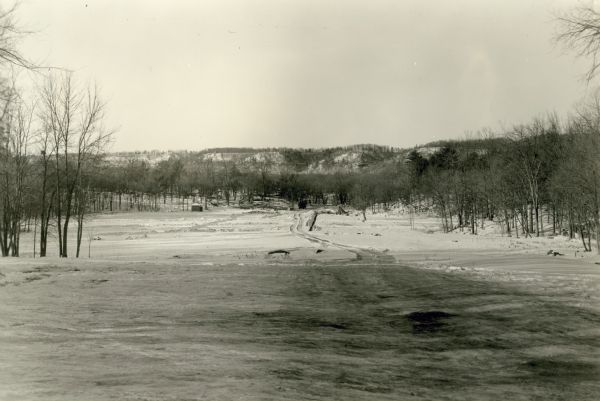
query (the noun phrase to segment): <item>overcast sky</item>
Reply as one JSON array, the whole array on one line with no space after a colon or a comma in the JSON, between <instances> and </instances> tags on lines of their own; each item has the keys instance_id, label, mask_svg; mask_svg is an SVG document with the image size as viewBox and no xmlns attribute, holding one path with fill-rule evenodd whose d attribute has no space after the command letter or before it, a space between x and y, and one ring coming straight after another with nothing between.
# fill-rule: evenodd
<instances>
[{"instance_id":1,"label":"overcast sky","mask_svg":"<svg viewBox=\"0 0 600 401\"><path fill-rule=\"evenodd\" d=\"M589 90L581 79L587 64L553 45L552 36L556 28L552 14L573 5L574 1L544 0L451 1L393 0L257 0L173 1L23 0L19 13L20 24L37 32L22 42L23 53L34 60L75 70L82 80L95 79L109 103L108 125L119 127L112 150L181 149L195 150L209 147L252 146L322 147L360 143L372 143L406 147L443 138L460 138L485 126L494 128L524 121L551 110L564 116Z\"/></svg>"}]
</instances>

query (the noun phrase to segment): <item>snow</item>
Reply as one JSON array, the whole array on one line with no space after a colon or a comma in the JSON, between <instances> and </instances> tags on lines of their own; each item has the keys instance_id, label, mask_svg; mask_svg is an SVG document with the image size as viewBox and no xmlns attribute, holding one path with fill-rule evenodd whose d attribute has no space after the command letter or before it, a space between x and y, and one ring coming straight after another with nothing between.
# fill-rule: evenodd
<instances>
[{"instance_id":1,"label":"snow","mask_svg":"<svg viewBox=\"0 0 600 401\"><path fill-rule=\"evenodd\" d=\"M457 230L451 233L442 233L439 219L429 215L414 216L414 229L411 229L409 214L400 209L378 213L367 212L367 220L363 222L361 213L351 212L349 216L320 213L313 231L303 237L302 232L306 227L297 228L299 219L307 220L309 212L261 210L245 210L233 208L214 208L209 211L198 213L185 212L157 213L123 213L99 215L85 224L81 256L85 258L115 260L171 259L176 255L187 258L202 255L203 261L221 264L244 260L248 263L263 263L266 252L276 249L291 249L290 260L321 260L329 258L355 257L357 251L385 254L406 265L457 273L468 273L496 280L515 280L529 283L546 280L573 280L586 286L588 292L597 287L600 258L593 252L584 252L580 242L561 236L529 238L502 235L495 224L487 223L475 235ZM22 261L32 261L32 233L24 233L22 240ZM547 256L549 250L558 251L565 256ZM49 257L55 257L55 246L49 244ZM317 248L325 248L327 252L315 253ZM100 240L89 241L92 237Z\"/></svg>"},{"instance_id":2,"label":"snow","mask_svg":"<svg viewBox=\"0 0 600 401\"><path fill-rule=\"evenodd\" d=\"M333 242L347 245L361 249L382 252L395 257L397 261L405 265L456 273L468 274L486 280L517 283L529 289L551 288L578 293L583 299L577 303L600 311L600 257L594 252L584 252L580 240L557 235L553 236L528 238L504 235L496 224L489 222L473 236L468 230L449 233L442 232L440 220L430 215L418 215L414 217L414 230L411 226L409 215L397 210L380 213L367 213L367 220L363 223L361 214L356 212L348 216L327 214L319 215L313 235ZM549 250L559 251L562 256L547 255Z\"/></svg>"},{"instance_id":3,"label":"snow","mask_svg":"<svg viewBox=\"0 0 600 401\"><path fill-rule=\"evenodd\" d=\"M361 154L357 152L347 152L337 156L333 159L336 164L344 164L353 169L359 168L358 167L360 162L361 156Z\"/></svg>"},{"instance_id":4,"label":"snow","mask_svg":"<svg viewBox=\"0 0 600 401\"><path fill-rule=\"evenodd\" d=\"M23 258L3 258L0 263L0 313L2 317L0 399L51 400L174 399L243 399L380 399L384 400L543 399L597 399L599 275L598 256L580 253L579 243L563 238L518 238L502 236L492 224L475 234L441 232L436 217L417 215L412 230L409 215L397 211L367 215L365 223L358 212L345 216L319 214L315 231L306 231L307 212L212 208L206 212L117 213L97 216L86 222L81 258L57 259L55 237L49 245L50 257L31 259L32 233L23 234ZM407 315L439 311L449 320L432 325L408 322ZM546 256L548 249L560 250L565 256ZM284 254L268 255L273 250L286 250Z\"/></svg>"}]
</instances>

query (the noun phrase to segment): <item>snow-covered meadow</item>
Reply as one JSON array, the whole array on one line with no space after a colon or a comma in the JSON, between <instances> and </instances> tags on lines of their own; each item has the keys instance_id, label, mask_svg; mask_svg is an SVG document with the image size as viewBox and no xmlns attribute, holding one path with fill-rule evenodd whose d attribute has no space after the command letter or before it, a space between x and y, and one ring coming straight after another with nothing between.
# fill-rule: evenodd
<instances>
[{"instance_id":1,"label":"snow-covered meadow","mask_svg":"<svg viewBox=\"0 0 600 401\"><path fill-rule=\"evenodd\" d=\"M0 341L0 399L15 400L235 400L373 399L392 400L596 399L599 389L600 268L597 255L581 254L578 243L564 238L509 238L497 233L492 224L479 231L480 235L441 232L437 218L417 215L412 225L409 216L396 212L361 215L319 214L313 232L306 227L311 212L214 208L206 212L100 214L88 222L80 259L38 258L4 258L0 267L0 311L2 330ZM22 247L31 250L32 234L25 234ZM563 256L546 255L549 249L559 251Z\"/></svg>"}]
</instances>

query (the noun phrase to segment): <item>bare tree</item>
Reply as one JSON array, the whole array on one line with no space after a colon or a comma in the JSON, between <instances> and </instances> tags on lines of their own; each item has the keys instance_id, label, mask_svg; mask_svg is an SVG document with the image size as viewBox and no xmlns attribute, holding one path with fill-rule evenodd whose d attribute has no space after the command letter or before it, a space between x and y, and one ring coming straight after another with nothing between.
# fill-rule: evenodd
<instances>
[{"instance_id":1,"label":"bare tree","mask_svg":"<svg viewBox=\"0 0 600 401\"><path fill-rule=\"evenodd\" d=\"M0 6L0 172L2 179L0 190L0 248L4 257L10 253L13 257L19 255L19 243L21 223L24 207L25 178L28 173L29 158L27 152L30 137L32 114L27 111L16 89L14 67L23 67L32 69L33 65L21 54L17 47L18 39L28 32L19 29L15 17L19 2L15 2L11 6L5 7Z\"/></svg>"},{"instance_id":2,"label":"bare tree","mask_svg":"<svg viewBox=\"0 0 600 401\"><path fill-rule=\"evenodd\" d=\"M51 180L52 168L52 163L55 151L55 147L52 141L51 127L47 126L41 129L38 139L40 156L39 160L40 164L41 176L39 202L38 206L40 219L40 249L39 253L40 257L45 257L47 252L47 248L48 230L54 202L56 195L56 188L52 184Z\"/></svg>"},{"instance_id":3,"label":"bare tree","mask_svg":"<svg viewBox=\"0 0 600 401\"><path fill-rule=\"evenodd\" d=\"M15 92L3 107L3 112L1 116L3 140L0 149L0 192L2 196L0 203L1 216L0 221L0 247L3 256L19 256L19 251L21 224L25 210L25 200L29 177L31 173L28 150L31 140L33 112L31 107L27 107Z\"/></svg>"},{"instance_id":4,"label":"bare tree","mask_svg":"<svg viewBox=\"0 0 600 401\"><path fill-rule=\"evenodd\" d=\"M43 105L44 126L50 130L54 149L54 167L57 173L56 186L56 216L59 241L59 256L68 257L68 231L71 218L75 210L75 194L81 184L81 175L87 163L91 161L94 156L102 152L110 139L112 132L106 130L103 125L105 103L100 99L97 87L90 87L81 90L76 87L72 72L50 75L41 93Z\"/></svg>"},{"instance_id":5,"label":"bare tree","mask_svg":"<svg viewBox=\"0 0 600 401\"><path fill-rule=\"evenodd\" d=\"M0 63L31 69L36 67L24 57L17 47L18 40L28 33L19 28L15 17L19 4L18 2L14 2L12 5L6 8L0 7Z\"/></svg>"},{"instance_id":6,"label":"bare tree","mask_svg":"<svg viewBox=\"0 0 600 401\"><path fill-rule=\"evenodd\" d=\"M272 180L271 177L271 172L274 166L274 162L269 154L265 152L265 153L258 156L253 160L253 167L259 174L259 185L260 195L263 200L269 195Z\"/></svg>"},{"instance_id":7,"label":"bare tree","mask_svg":"<svg viewBox=\"0 0 600 401\"><path fill-rule=\"evenodd\" d=\"M562 14L557 17L559 28L555 38L558 43L561 43L569 49L577 53L578 56L592 59L591 63L585 77L588 82L592 80L597 74L600 68L600 13L594 9L593 3L586 5L581 5L572 9L568 12Z\"/></svg>"},{"instance_id":8,"label":"bare tree","mask_svg":"<svg viewBox=\"0 0 600 401\"><path fill-rule=\"evenodd\" d=\"M579 225L580 232L585 224L587 228L588 242L592 235L592 231L595 231L598 255L600 252L600 161L597 156L600 151L600 92L596 91L589 101L580 106L577 111L577 116L571 123L570 129L574 135L572 146L573 158L576 162L576 168L569 170L569 181L574 188L573 192L578 194L579 216L583 216ZM591 246L588 247L591 252Z\"/></svg>"}]
</instances>

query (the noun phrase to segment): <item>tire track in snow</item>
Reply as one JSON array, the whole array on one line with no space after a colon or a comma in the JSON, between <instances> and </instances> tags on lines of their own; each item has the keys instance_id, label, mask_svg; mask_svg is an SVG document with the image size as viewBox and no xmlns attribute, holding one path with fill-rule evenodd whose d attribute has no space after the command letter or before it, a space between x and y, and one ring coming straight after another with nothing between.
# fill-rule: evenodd
<instances>
[{"instance_id":1,"label":"tire track in snow","mask_svg":"<svg viewBox=\"0 0 600 401\"><path fill-rule=\"evenodd\" d=\"M295 221L290 227L290 232L295 235L308 241L314 243L327 247L332 247L348 251L356 255L356 260L366 260L383 262L388 263L396 263L395 258L382 252L371 249L367 249L340 243L318 237L307 232L304 227L304 220L301 212L294 214Z\"/></svg>"}]
</instances>

